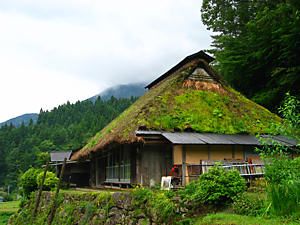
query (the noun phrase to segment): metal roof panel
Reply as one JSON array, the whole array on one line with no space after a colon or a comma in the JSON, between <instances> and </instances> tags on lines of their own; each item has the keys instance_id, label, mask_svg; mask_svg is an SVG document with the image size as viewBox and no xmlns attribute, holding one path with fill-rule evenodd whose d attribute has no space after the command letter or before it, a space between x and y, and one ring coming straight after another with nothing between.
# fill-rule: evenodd
<instances>
[{"instance_id":1,"label":"metal roof panel","mask_svg":"<svg viewBox=\"0 0 300 225\"><path fill-rule=\"evenodd\" d=\"M261 145L257 138L253 135L237 134L233 135L226 135L228 139L235 143L235 144L244 145Z\"/></svg>"},{"instance_id":2,"label":"metal roof panel","mask_svg":"<svg viewBox=\"0 0 300 225\"><path fill-rule=\"evenodd\" d=\"M163 136L167 139L174 144L206 144L206 142L202 141L199 137L192 135L190 134L192 133L177 133L163 132L162 135Z\"/></svg>"},{"instance_id":3,"label":"metal roof panel","mask_svg":"<svg viewBox=\"0 0 300 225\"><path fill-rule=\"evenodd\" d=\"M261 139L262 137L264 141L266 141L267 144L272 144L273 141L278 142L280 144L287 146L295 146L297 145L297 141L295 139L291 139L285 136L279 135L274 136L270 135L261 135Z\"/></svg>"},{"instance_id":4,"label":"metal roof panel","mask_svg":"<svg viewBox=\"0 0 300 225\"><path fill-rule=\"evenodd\" d=\"M203 141L207 143L208 144L235 144L232 140L228 138L228 135L216 134L209 133L205 133L199 134L200 133L196 133L192 135L194 135L201 139Z\"/></svg>"},{"instance_id":5,"label":"metal roof panel","mask_svg":"<svg viewBox=\"0 0 300 225\"><path fill-rule=\"evenodd\" d=\"M69 160L72 153L72 151L68 151L64 152L50 152L51 163L52 162L60 162L64 161L64 158L68 158L66 159Z\"/></svg>"}]
</instances>

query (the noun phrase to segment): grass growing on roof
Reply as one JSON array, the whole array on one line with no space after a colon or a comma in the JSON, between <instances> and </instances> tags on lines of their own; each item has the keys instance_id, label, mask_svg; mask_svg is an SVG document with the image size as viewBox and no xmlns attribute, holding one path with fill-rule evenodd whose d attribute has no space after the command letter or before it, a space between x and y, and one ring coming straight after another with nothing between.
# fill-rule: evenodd
<instances>
[{"instance_id":1,"label":"grass growing on roof","mask_svg":"<svg viewBox=\"0 0 300 225\"><path fill-rule=\"evenodd\" d=\"M92 149L105 147L105 145L113 142L120 143L130 143L136 141L135 131L141 126L145 127L150 130L174 131L175 129L182 131L187 128L191 128L196 132L206 132L226 134L231 134L246 133L250 134L265 133L272 133L274 124L280 123L280 118L266 109L246 98L236 91L229 87L225 87L223 92L204 90L199 90L183 87L183 81L187 76L196 66L194 61L162 81L155 87L148 91L118 117L102 130L96 134L84 148L79 155L84 152L88 152Z\"/></svg>"}]
</instances>

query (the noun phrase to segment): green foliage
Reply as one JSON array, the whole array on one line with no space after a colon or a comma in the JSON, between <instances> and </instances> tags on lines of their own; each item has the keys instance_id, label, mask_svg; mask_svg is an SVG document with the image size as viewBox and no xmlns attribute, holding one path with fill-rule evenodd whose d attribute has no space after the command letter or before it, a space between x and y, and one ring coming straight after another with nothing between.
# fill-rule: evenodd
<instances>
[{"instance_id":1,"label":"green foliage","mask_svg":"<svg viewBox=\"0 0 300 225\"><path fill-rule=\"evenodd\" d=\"M207 204L216 206L220 206L225 205L231 202L236 195L245 191L246 187L246 183L244 179L239 175L238 171L232 170L227 171L223 168L219 166L215 166L210 168L208 172L201 175L198 180L190 183L186 187L181 193L182 199L188 201L192 202L195 206L200 205Z\"/></svg>"},{"instance_id":2,"label":"green foliage","mask_svg":"<svg viewBox=\"0 0 300 225\"><path fill-rule=\"evenodd\" d=\"M143 205L151 198L153 193L150 189L146 188L144 188L136 187L132 192L134 199L135 206L136 205Z\"/></svg>"},{"instance_id":3,"label":"green foliage","mask_svg":"<svg viewBox=\"0 0 300 225\"><path fill-rule=\"evenodd\" d=\"M36 155L37 159L36 160L37 165L41 166L46 164L46 163L50 161L50 156L49 152L38 152Z\"/></svg>"},{"instance_id":4,"label":"green foliage","mask_svg":"<svg viewBox=\"0 0 300 225\"><path fill-rule=\"evenodd\" d=\"M121 112L136 100L136 98L126 99L117 99L113 97L104 102L100 97L93 102L87 101L77 102L73 104L68 103L57 107L50 111L45 111L41 110L38 119L37 123L31 123L27 126L14 127L6 125L0 128L0 187L4 185L10 185L12 189L16 188L19 175L31 167L39 167L44 164L49 158L48 152L59 149L62 150L76 150L82 147L95 133L101 129Z\"/></svg>"},{"instance_id":5,"label":"green foliage","mask_svg":"<svg viewBox=\"0 0 300 225\"><path fill-rule=\"evenodd\" d=\"M197 225L209 225L213 224L224 225L280 225L284 224L289 225L294 225L299 224L298 222L288 221L290 220L279 218L266 218L250 216L239 215L226 213L215 213L213 214L209 214L199 218L194 224Z\"/></svg>"},{"instance_id":6,"label":"green foliage","mask_svg":"<svg viewBox=\"0 0 300 225\"><path fill-rule=\"evenodd\" d=\"M300 12L299 4L294 1L269 0L263 1L216 0L215 0L204 0L201 11L203 23L211 30L219 33L213 36L213 52L217 60L216 67L232 86L257 102L267 107L272 110L276 110L278 106L283 99L285 93L289 91L296 96L300 96L299 88L300 84L300 44L298 40L300 39Z\"/></svg>"},{"instance_id":7,"label":"green foliage","mask_svg":"<svg viewBox=\"0 0 300 225\"><path fill-rule=\"evenodd\" d=\"M273 213L279 216L286 216L293 215L293 214L299 217L300 216L299 211L300 213L300 183L298 180L297 182L293 182L284 184L270 184L269 189L269 197L272 203L272 207Z\"/></svg>"},{"instance_id":8,"label":"green foliage","mask_svg":"<svg viewBox=\"0 0 300 225\"><path fill-rule=\"evenodd\" d=\"M155 192L144 188L140 188L128 193L114 193L114 194L106 192L88 193L69 193L66 191L60 194L61 199L58 203L58 207L52 224L64 224L68 225L77 224L129 224L131 223L136 224L144 222L160 224L174 224L175 219L175 207L173 202L162 192ZM30 199L26 201L19 213L14 215L13 224L18 225L29 224L36 196L32 195ZM32 222L36 225L41 225L46 222L49 211L49 199L52 195L48 192L43 192L42 196L41 205L38 212L38 217Z\"/></svg>"},{"instance_id":9,"label":"green foliage","mask_svg":"<svg viewBox=\"0 0 300 225\"><path fill-rule=\"evenodd\" d=\"M95 205L92 203L87 203L84 208L85 214L84 212L84 216L81 219L79 223L79 225L83 225L88 224L88 221L90 221L97 209Z\"/></svg>"},{"instance_id":10,"label":"green foliage","mask_svg":"<svg viewBox=\"0 0 300 225\"><path fill-rule=\"evenodd\" d=\"M300 168L300 158L291 159L287 157L281 156L283 157L269 159L269 162L266 166L265 173L265 177L269 184L267 190L268 196L271 202L271 208L273 213L280 216L286 215L292 215L300 211L300 176L299 172Z\"/></svg>"},{"instance_id":11,"label":"green foliage","mask_svg":"<svg viewBox=\"0 0 300 225\"><path fill-rule=\"evenodd\" d=\"M296 182L300 182L300 172L299 174L300 168L300 157L294 158L296 159L292 159L285 157L281 157L279 158L275 158L266 165L265 172L265 179L271 184L280 184L284 185L290 183Z\"/></svg>"},{"instance_id":12,"label":"green foliage","mask_svg":"<svg viewBox=\"0 0 300 225\"><path fill-rule=\"evenodd\" d=\"M10 202L0 203L0 225L6 225L8 221L10 216L11 216L15 213L16 213L19 207L18 206L19 202L17 201L8 201Z\"/></svg>"},{"instance_id":13,"label":"green foliage","mask_svg":"<svg viewBox=\"0 0 300 225\"><path fill-rule=\"evenodd\" d=\"M259 197L261 196L256 193L242 193L233 198L233 202L232 207L234 212L241 215L256 216L260 216L266 211L266 207L264 203L265 203L265 199Z\"/></svg>"},{"instance_id":14,"label":"green foliage","mask_svg":"<svg viewBox=\"0 0 300 225\"><path fill-rule=\"evenodd\" d=\"M166 194L166 192L156 191L151 191L150 189L144 188L135 188L132 193L134 201L134 205L138 207L141 207L144 213L149 217L150 217L150 221L152 221L158 224L167 223L165 224L170 224L171 221L174 220L175 216L175 205L169 197L168 199L169 194Z\"/></svg>"},{"instance_id":15,"label":"green foliage","mask_svg":"<svg viewBox=\"0 0 300 225\"><path fill-rule=\"evenodd\" d=\"M13 195L12 194L8 194L8 193L4 191L0 191L0 197L3 197L3 201L5 202L14 200L13 199Z\"/></svg>"},{"instance_id":16,"label":"green foliage","mask_svg":"<svg viewBox=\"0 0 300 225\"><path fill-rule=\"evenodd\" d=\"M38 189L37 180L37 176L41 173L41 169L31 168L30 168L21 176L19 182L19 186L21 189L22 193L25 198L28 198L31 192L32 192Z\"/></svg>"},{"instance_id":17,"label":"green foliage","mask_svg":"<svg viewBox=\"0 0 300 225\"><path fill-rule=\"evenodd\" d=\"M266 164L265 171L265 178L268 182L268 196L271 202L271 210L275 215L282 216L286 216L291 215L299 217L300 203L300 176L299 172L300 168L300 157L295 158L291 158L291 153L295 150L276 142L271 145L267 141L264 145L261 154L265 159ZM284 118L283 124L279 127L279 131L284 134L292 136L294 139L299 140L299 101L294 97L288 94L287 94L282 106L279 108Z\"/></svg>"},{"instance_id":18,"label":"green foliage","mask_svg":"<svg viewBox=\"0 0 300 225\"><path fill-rule=\"evenodd\" d=\"M45 179L43 186L43 190L48 190L48 191L54 188L57 184L59 179L56 176L53 172L51 172L47 171ZM36 181L39 187L42 183L43 175L44 175L44 171L40 172L37 176L37 180Z\"/></svg>"},{"instance_id":19,"label":"green foliage","mask_svg":"<svg viewBox=\"0 0 300 225\"><path fill-rule=\"evenodd\" d=\"M287 92L286 95L282 104L279 109L279 111L284 119L284 124L279 128L281 128L280 132L287 135L299 140L300 140L300 102L296 97L291 95Z\"/></svg>"}]
</instances>

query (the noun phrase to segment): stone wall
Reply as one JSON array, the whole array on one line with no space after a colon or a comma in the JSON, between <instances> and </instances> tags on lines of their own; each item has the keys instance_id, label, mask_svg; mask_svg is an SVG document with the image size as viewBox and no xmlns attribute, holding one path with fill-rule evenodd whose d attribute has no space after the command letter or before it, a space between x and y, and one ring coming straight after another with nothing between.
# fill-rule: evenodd
<instances>
[{"instance_id":1,"label":"stone wall","mask_svg":"<svg viewBox=\"0 0 300 225\"><path fill-rule=\"evenodd\" d=\"M144 194L136 196L131 192L117 192L113 193L105 192L83 193L65 192L59 195L57 210L52 224L62 224L66 225L81 224L97 225L102 224L108 225L117 224L131 225L164 224L173 224L175 217L171 215L173 212L175 216L175 204L171 201L166 203L171 205L166 208L164 201L168 201L168 199L159 194L158 198L162 198L161 203L154 203L149 205L146 201L146 197L150 192L145 191L145 196ZM9 224L14 225L31 225L29 224L39 225L46 224L52 203L53 192L44 192L38 209L38 213L35 219L32 218L32 213L35 202L35 196L33 195L31 199L25 202L18 213L11 218ZM161 215L164 213L170 216L162 218ZM155 205L152 204L156 204L158 208L155 210ZM165 210L172 210L169 212Z\"/></svg>"}]
</instances>

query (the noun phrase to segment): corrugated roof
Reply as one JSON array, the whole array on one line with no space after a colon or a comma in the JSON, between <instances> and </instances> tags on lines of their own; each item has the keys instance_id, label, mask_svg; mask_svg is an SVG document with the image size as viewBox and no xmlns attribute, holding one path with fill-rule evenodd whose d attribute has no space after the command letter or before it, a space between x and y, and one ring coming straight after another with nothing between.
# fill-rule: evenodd
<instances>
[{"instance_id":1,"label":"corrugated roof","mask_svg":"<svg viewBox=\"0 0 300 225\"><path fill-rule=\"evenodd\" d=\"M261 136L267 143L270 142L274 141L280 143L278 144L282 144L286 146L295 146L297 145L297 141L293 139L289 138L285 136L279 135L275 136L267 135L263 135Z\"/></svg>"},{"instance_id":2,"label":"corrugated roof","mask_svg":"<svg viewBox=\"0 0 300 225\"><path fill-rule=\"evenodd\" d=\"M73 151L68 151L64 152L50 152L51 162L60 162L64 161L64 158L68 158L66 159L69 160L71 156L72 152Z\"/></svg>"},{"instance_id":3,"label":"corrugated roof","mask_svg":"<svg viewBox=\"0 0 300 225\"><path fill-rule=\"evenodd\" d=\"M165 132L161 134L167 139L174 144L207 144L202 140L196 135L192 135L189 133L173 133Z\"/></svg>"},{"instance_id":4,"label":"corrugated roof","mask_svg":"<svg viewBox=\"0 0 300 225\"><path fill-rule=\"evenodd\" d=\"M226 144L232 144L253 145L258 145L259 143L256 137L255 136L247 135L225 135L221 134L201 133L175 133L163 132L162 135L163 136L167 139L174 144Z\"/></svg>"},{"instance_id":5,"label":"corrugated roof","mask_svg":"<svg viewBox=\"0 0 300 225\"><path fill-rule=\"evenodd\" d=\"M253 135L239 134L235 134L237 135L224 135L222 136L227 136L227 138L236 144L245 145L260 145L260 143L258 139L259 138L255 138L257 137Z\"/></svg>"},{"instance_id":6,"label":"corrugated roof","mask_svg":"<svg viewBox=\"0 0 300 225\"><path fill-rule=\"evenodd\" d=\"M218 134L206 133L200 134L202 133L195 133L191 135L194 135L201 139L208 144L236 144L236 143L229 139L227 135Z\"/></svg>"},{"instance_id":7,"label":"corrugated roof","mask_svg":"<svg viewBox=\"0 0 300 225\"><path fill-rule=\"evenodd\" d=\"M160 135L164 137L172 143L175 144L220 144L225 145L229 144L246 145L262 145L257 137L253 135L241 134L230 135L226 134L200 133L186 132L172 132L150 131L136 131L136 135L139 136L156 135ZM291 139L280 135L276 136L266 135L261 135L261 137L267 141L267 143L273 144L272 141L276 141L284 145L289 146L296 146L297 144L296 140Z\"/></svg>"}]
</instances>

